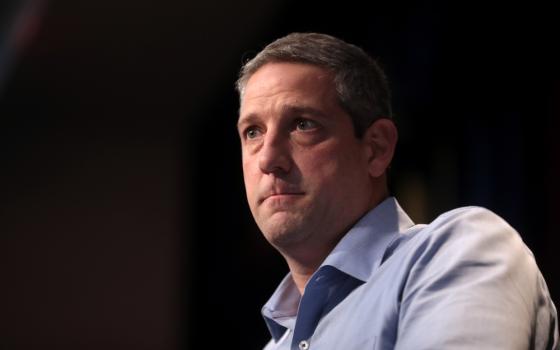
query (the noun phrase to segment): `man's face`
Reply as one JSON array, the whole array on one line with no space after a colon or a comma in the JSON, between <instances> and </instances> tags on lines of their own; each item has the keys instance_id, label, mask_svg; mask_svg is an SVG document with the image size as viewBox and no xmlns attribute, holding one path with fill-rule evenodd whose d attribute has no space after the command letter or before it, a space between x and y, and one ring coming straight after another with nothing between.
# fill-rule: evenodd
<instances>
[{"instance_id":1,"label":"man's face","mask_svg":"<svg viewBox=\"0 0 560 350\"><path fill-rule=\"evenodd\" d=\"M336 244L341 235L371 207L372 188L368 170L367 151L363 141L355 137L351 119L338 104L331 75L327 70L313 65L294 63L268 63L255 72L248 81L242 97L238 129L241 138L244 179L249 205L257 224L269 242L278 248L286 248L294 244L319 242Z\"/></svg>"}]
</instances>

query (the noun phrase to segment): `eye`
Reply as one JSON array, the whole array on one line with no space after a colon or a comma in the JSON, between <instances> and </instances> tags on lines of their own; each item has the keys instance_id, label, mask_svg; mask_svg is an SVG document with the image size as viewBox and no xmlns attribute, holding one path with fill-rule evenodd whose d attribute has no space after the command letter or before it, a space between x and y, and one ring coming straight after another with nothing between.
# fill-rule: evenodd
<instances>
[{"instance_id":1,"label":"eye","mask_svg":"<svg viewBox=\"0 0 560 350\"><path fill-rule=\"evenodd\" d=\"M254 126L250 126L252 127L248 127L245 131L245 137L248 139L254 139L261 135L261 131L256 127Z\"/></svg>"},{"instance_id":2,"label":"eye","mask_svg":"<svg viewBox=\"0 0 560 350\"><path fill-rule=\"evenodd\" d=\"M296 122L296 129L302 131L307 131L312 130L318 128L318 123L308 119L298 119Z\"/></svg>"}]
</instances>

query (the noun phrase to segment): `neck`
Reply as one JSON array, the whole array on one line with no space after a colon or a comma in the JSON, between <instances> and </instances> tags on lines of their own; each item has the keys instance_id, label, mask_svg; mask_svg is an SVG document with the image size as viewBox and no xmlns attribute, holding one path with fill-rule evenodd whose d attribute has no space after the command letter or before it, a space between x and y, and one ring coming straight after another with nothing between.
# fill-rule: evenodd
<instances>
[{"instance_id":1,"label":"neck","mask_svg":"<svg viewBox=\"0 0 560 350\"><path fill-rule=\"evenodd\" d=\"M376 206L389 196L388 192L382 192L376 197L374 197L367 209L349 225L337 235L331 236L331 240L325 240L325 236L318 240L311 239L305 242L300 242L290 247L277 248L284 257L289 267L293 280L302 296L307 283L313 274L320 266L342 238L361 217L368 211Z\"/></svg>"},{"instance_id":2,"label":"neck","mask_svg":"<svg viewBox=\"0 0 560 350\"><path fill-rule=\"evenodd\" d=\"M294 263L288 263L291 273L293 280L301 295L303 295L305 287L307 283L315 271L317 270L318 266L313 268L308 267L299 265Z\"/></svg>"},{"instance_id":3,"label":"neck","mask_svg":"<svg viewBox=\"0 0 560 350\"><path fill-rule=\"evenodd\" d=\"M290 270L293 279L298 289L302 295L308 281L335 247L343 236L346 234L347 230L341 230L338 235L321 235L319 234L307 235L306 239L274 247L279 251L286 261Z\"/></svg>"}]
</instances>

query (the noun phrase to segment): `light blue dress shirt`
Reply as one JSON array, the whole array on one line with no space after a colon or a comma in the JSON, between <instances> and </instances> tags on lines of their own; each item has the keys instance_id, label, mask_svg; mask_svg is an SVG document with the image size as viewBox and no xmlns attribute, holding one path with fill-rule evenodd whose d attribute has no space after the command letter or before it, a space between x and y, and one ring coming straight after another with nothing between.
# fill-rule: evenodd
<instances>
[{"instance_id":1,"label":"light blue dress shirt","mask_svg":"<svg viewBox=\"0 0 560 350\"><path fill-rule=\"evenodd\" d=\"M302 299L290 275L286 276L261 311L272 336L265 350L312 349L379 350L398 349L559 349L557 315L544 280L531 253L513 228L491 211L478 207L459 208L441 215L429 225L415 225L392 196L366 214L343 238L308 282ZM312 304L323 304L318 320L314 313ZM314 294L326 288L329 292Z\"/></svg>"}]
</instances>

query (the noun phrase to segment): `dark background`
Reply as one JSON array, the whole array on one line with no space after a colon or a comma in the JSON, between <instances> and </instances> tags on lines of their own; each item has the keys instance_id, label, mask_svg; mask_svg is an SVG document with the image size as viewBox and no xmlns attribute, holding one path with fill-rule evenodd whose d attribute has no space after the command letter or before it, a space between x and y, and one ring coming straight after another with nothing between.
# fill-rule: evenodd
<instances>
[{"instance_id":1,"label":"dark background","mask_svg":"<svg viewBox=\"0 0 560 350\"><path fill-rule=\"evenodd\" d=\"M269 337L258 311L287 270L278 254L264 241L252 220L244 196L236 127L238 102L233 86L240 64L272 40L293 31L323 31L359 45L378 59L390 78L400 139L392 171L392 186L401 203L416 221L427 222L443 211L464 205L484 205L501 215L518 230L535 255L555 301L560 300L560 277L556 260L559 240L554 221L560 209L559 125L560 93L555 17L551 7L537 2L522 5L478 2L373 2L368 6L352 1L337 3L283 1L193 2L175 0L97 1L52 0L30 10L11 2L10 10L1 9L0 98L0 349L159 349L198 348L259 349Z\"/></svg>"}]
</instances>

